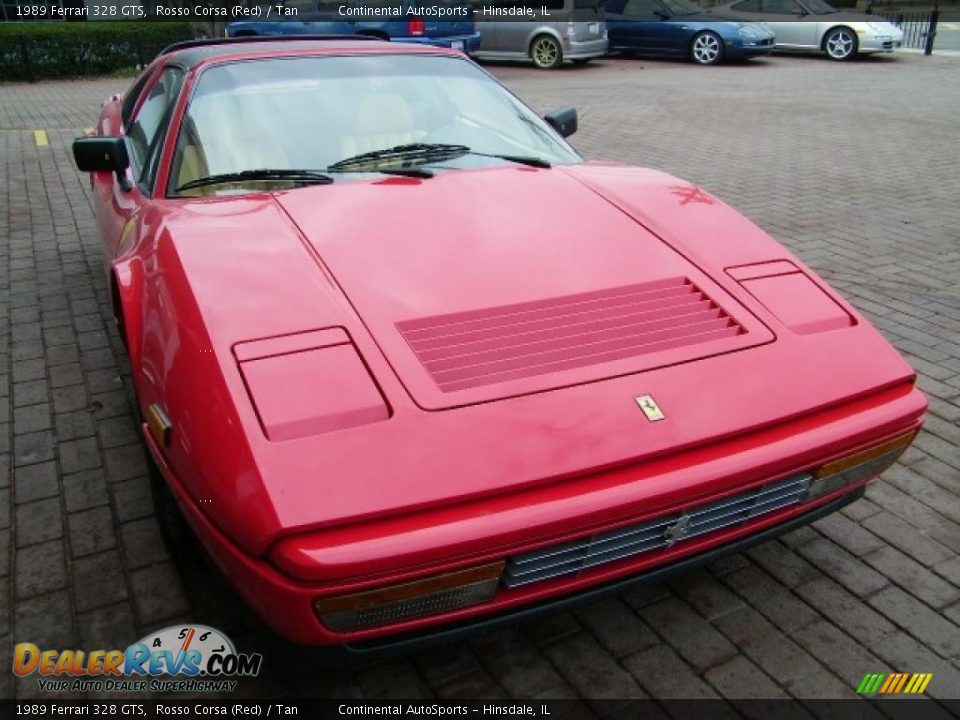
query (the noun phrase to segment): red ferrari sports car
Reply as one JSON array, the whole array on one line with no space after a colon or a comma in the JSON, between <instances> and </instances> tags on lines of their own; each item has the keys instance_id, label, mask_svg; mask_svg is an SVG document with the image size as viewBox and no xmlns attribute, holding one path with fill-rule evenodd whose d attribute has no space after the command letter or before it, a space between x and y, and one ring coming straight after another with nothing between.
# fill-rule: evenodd
<instances>
[{"instance_id":1,"label":"red ferrari sports car","mask_svg":"<svg viewBox=\"0 0 960 720\"><path fill-rule=\"evenodd\" d=\"M865 319L792 254L727 205L694 185L649 169L583 161L563 138L576 130L576 112L568 108L540 118L483 70L458 52L357 38L187 42L162 52L123 95L106 100L94 135L74 142L75 160L90 175L117 325L127 347L147 445L156 467L158 511L170 536L191 528L236 592L278 634L295 643L369 653L459 634L665 576L748 547L835 511L862 496L865 484L893 463L918 431L927 405L910 367Z\"/></svg>"}]
</instances>

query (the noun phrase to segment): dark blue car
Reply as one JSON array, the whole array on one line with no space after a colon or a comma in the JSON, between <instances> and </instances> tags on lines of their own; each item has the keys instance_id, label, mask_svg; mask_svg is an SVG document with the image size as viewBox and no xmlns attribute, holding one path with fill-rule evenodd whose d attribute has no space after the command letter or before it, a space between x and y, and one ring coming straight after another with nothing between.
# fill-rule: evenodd
<instances>
[{"instance_id":1,"label":"dark blue car","mask_svg":"<svg viewBox=\"0 0 960 720\"><path fill-rule=\"evenodd\" d=\"M225 31L228 37L275 35L369 35L387 40L434 45L473 53L480 45L481 35L476 29L472 10L468 0L432 0L414 5L407 0L259 0L247 0L251 19L229 23Z\"/></svg>"},{"instance_id":2,"label":"dark blue car","mask_svg":"<svg viewBox=\"0 0 960 720\"><path fill-rule=\"evenodd\" d=\"M762 24L724 21L722 17L712 15L688 0L606 0L605 4L610 50L675 57L688 57L698 64L713 65L727 59L741 59L770 54L774 44L774 33Z\"/></svg>"}]
</instances>

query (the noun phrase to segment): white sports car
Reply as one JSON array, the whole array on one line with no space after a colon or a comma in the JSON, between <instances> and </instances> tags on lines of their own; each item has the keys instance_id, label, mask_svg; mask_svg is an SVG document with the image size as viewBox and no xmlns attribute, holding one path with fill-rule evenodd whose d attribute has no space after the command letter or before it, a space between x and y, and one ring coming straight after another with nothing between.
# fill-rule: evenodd
<instances>
[{"instance_id":1,"label":"white sports car","mask_svg":"<svg viewBox=\"0 0 960 720\"><path fill-rule=\"evenodd\" d=\"M891 52L902 45L903 33L898 27L878 16L861 13L839 11L822 0L738 0L714 9L713 13L724 18L744 22L762 22L775 32L775 50L822 52L832 60L847 60L859 54Z\"/></svg>"}]
</instances>

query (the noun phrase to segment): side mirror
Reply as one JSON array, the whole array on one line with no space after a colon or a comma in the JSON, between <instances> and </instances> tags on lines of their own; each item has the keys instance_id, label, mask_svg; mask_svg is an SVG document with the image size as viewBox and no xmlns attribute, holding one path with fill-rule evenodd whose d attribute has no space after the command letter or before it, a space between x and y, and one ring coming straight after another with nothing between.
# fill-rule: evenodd
<instances>
[{"instance_id":1,"label":"side mirror","mask_svg":"<svg viewBox=\"0 0 960 720\"><path fill-rule=\"evenodd\" d=\"M114 172L122 189L129 190L131 185L125 175L130 163L125 143L122 137L85 137L74 140L72 147L75 161L79 170L83 172L108 171Z\"/></svg>"},{"instance_id":2,"label":"side mirror","mask_svg":"<svg viewBox=\"0 0 960 720\"><path fill-rule=\"evenodd\" d=\"M575 108L567 107L555 110L544 116L544 120L552 127L563 137L567 137L573 134L577 131L578 125L577 112Z\"/></svg>"}]
</instances>

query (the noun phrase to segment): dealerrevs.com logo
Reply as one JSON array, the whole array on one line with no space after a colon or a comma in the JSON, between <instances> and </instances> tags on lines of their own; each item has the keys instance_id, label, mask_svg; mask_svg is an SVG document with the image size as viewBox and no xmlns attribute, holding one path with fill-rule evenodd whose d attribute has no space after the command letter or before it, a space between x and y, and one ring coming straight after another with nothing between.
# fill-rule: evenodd
<instances>
[{"instance_id":1,"label":"dealerrevs.com logo","mask_svg":"<svg viewBox=\"0 0 960 720\"><path fill-rule=\"evenodd\" d=\"M19 643L14 647L13 670L18 678L38 674L38 688L42 691L181 692L232 692L237 686L236 677L253 677L259 674L263 657L258 653L238 653L230 639L215 628L199 625L169 627L147 636L123 650L45 650L30 642Z\"/></svg>"}]
</instances>

